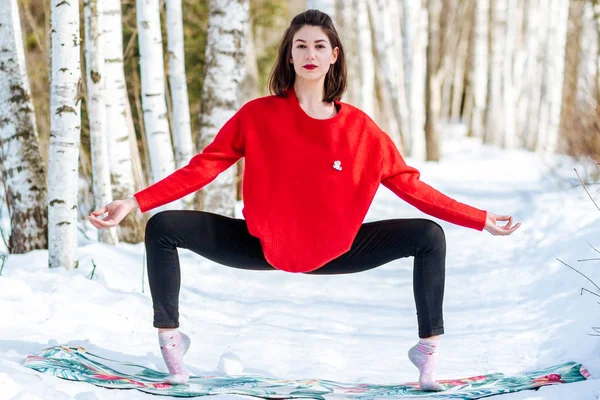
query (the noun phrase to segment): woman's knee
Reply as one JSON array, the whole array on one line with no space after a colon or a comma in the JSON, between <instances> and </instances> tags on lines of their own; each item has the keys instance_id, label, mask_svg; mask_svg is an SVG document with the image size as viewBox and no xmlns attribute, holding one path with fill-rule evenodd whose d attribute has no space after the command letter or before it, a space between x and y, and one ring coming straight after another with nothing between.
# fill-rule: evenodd
<instances>
[{"instance_id":1,"label":"woman's knee","mask_svg":"<svg viewBox=\"0 0 600 400\"><path fill-rule=\"evenodd\" d=\"M159 212L153 215L148 221L145 228L145 239L147 240L150 238L156 238L158 234L164 233L169 227L172 222L172 218L170 218L170 214L174 212L169 210Z\"/></svg>"},{"instance_id":2,"label":"woman's knee","mask_svg":"<svg viewBox=\"0 0 600 400\"><path fill-rule=\"evenodd\" d=\"M445 233L442 227L437 223L431 220L423 219L422 226L422 234L421 236L426 244L437 249L443 248L445 250L446 246L446 242Z\"/></svg>"}]
</instances>

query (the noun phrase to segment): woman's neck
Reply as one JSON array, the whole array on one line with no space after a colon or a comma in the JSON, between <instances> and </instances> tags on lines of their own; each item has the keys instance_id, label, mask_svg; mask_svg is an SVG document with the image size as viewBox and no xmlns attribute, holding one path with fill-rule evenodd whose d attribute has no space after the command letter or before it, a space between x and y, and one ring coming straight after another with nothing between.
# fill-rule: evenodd
<instances>
[{"instance_id":1,"label":"woman's neck","mask_svg":"<svg viewBox=\"0 0 600 400\"><path fill-rule=\"evenodd\" d=\"M318 109L328 104L323 102L324 88L324 80L312 81L301 81L297 80L294 84L294 90L299 101L303 108Z\"/></svg>"}]
</instances>

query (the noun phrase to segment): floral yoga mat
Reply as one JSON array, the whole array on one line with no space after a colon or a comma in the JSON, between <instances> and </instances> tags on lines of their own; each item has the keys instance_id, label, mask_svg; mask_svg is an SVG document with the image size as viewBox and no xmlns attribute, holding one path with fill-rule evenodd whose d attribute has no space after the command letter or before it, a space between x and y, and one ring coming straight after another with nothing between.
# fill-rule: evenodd
<instances>
[{"instance_id":1,"label":"floral yoga mat","mask_svg":"<svg viewBox=\"0 0 600 400\"><path fill-rule=\"evenodd\" d=\"M165 379L166 374L135 364L107 359L88 352L83 347L54 346L27 357L24 366L43 373L51 374L63 379L87 382L101 387L121 389L135 389L152 394L179 397L192 397L221 394L245 395L269 399L288 399L303 398L324 400L351 399L365 400L386 397L401 399L413 399L425 397L433 399L478 399L494 395L538 388L542 386L569 383L586 380L590 375L581 364L570 362L540 370L523 373L515 376L507 376L497 373L460 379L438 381L447 387L446 391L436 393L419 391L417 383L383 384L345 383L319 379L301 380L284 380L251 375L237 376L192 376L188 385L171 385L161 382Z\"/></svg>"}]
</instances>

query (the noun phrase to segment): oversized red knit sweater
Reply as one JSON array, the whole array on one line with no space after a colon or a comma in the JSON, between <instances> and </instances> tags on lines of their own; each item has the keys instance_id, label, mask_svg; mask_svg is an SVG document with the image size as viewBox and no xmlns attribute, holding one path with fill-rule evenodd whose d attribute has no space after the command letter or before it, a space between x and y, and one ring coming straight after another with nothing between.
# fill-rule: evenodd
<instances>
[{"instance_id":1,"label":"oversized red knit sweater","mask_svg":"<svg viewBox=\"0 0 600 400\"><path fill-rule=\"evenodd\" d=\"M419 180L420 173L414 168L407 166L391 139L362 111L346 103L336 102L339 112L332 118L323 120L310 117L301 107L294 92L291 88L286 97L270 96L256 99L245 104L222 128L212 143L192 158L189 164L160 181L135 194L142 212L161 206L200 189L241 158L245 157L243 184L244 214L250 234L260 239L266 259L273 267L290 272L307 272L318 268L349 250L380 184L385 185L401 198L425 213L452 223L475 229L482 230L485 224L486 212L451 199Z\"/></svg>"}]
</instances>

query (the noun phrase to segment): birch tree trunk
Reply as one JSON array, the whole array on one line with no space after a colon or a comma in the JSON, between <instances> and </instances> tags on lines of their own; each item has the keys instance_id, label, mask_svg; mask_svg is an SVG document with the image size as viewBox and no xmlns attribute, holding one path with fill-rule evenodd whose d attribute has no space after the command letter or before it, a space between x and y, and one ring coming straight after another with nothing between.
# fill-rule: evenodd
<instances>
[{"instance_id":1,"label":"birch tree trunk","mask_svg":"<svg viewBox=\"0 0 600 400\"><path fill-rule=\"evenodd\" d=\"M581 51L581 39L583 27L583 15L585 3L584 0L570 0L568 15L568 23L566 37L565 60L563 79L563 86L561 110L560 123L560 133L563 138L569 137L569 131L574 128L573 119L576 115L577 103L578 80L580 71Z\"/></svg>"},{"instance_id":2,"label":"birch tree trunk","mask_svg":"<svg viewBox=\"0 0 600 400\"><path fill-rule=\"evenodd\" d=\"M547 38L545 51L547 55L542 88L542 100L540 116L540 130L539 130L537 151L546 155L553 154L556 150L560 121L561 103L562 95L566 37L566 31L568 16L568 9L569 3L562 0L552 0L549 9L549 18Z\"/></svg>"},{"instance_id":3,"label":"birch tree trunk","mask_svg":"<svg viewBox=\"0 0 600 400\"><path fill-rule=\"evenodd\" d=\"M385 99L385 103L389 103L389 109L391 113L387 116L390 121L390 128L388 133L392 138L400 150L404 153L405 145L405 141L402 132L403 120L401 100L402 92L398 77L402 75L402 58L400 53L400 62L397 62L391 20L389 10L389 2L386 0L368 0L369 13L372 17L370 22L374 29L375 37L379 39L375 42L378 64L378 69L382 78L386 94ZM396 37L396 40L401 40L401 37Z\"/></svg>"},{"instance_id":4,"label":"birch tree trunk","mask_svg":"<svg viewBox=\"0 0 600 400\"><path fill-rule=\"evenodd\" d=\"M51 93L50 97L51 127L49 150L48 203L49 267L78 268L77 238L77 207L78 161L80 141L80 128L81 124L79 88L81 84L80 33L80 16L78 1L52 0L51 17Z\"/></svg>"},{"instance_id":5,"label":"birch tree trunk","mask_svg":"<svg viewBox=\"0 0 600 400\"><path fill-rule=\"evenodd\" d=\"M441 4L436 0L428 0L428 36L425 87L425 105L426 113L425 124L426 158L427 161L439 161L440 157L439 142L439 135L437 129L437 116L439 115L441 96L439 84L437 77L438 65L437 66L438 55L440 51L439 47L439 18L441 10Z\"/></svg>"},{"instance_id":6,"label":"birch tree trunk","mask_svg":"<svg viewBox=\"0 0 600 400\"><path fill-rule=\"evenodd\" d=\"M504 124L505 128L503 134L501 135L502 139L501 146L505 148L514 148L517 144L516 132L515 105L515 97L513 71L513 66L515 43L517 35L517 26L515 17L517 14L517 0L507 0L505 13L506 35L503 55L502 76L502 98L504 114Z\"/></svg>"},{"instance_id":7,"label":"birch tree trunk","mask_svg":"<svg viewBox=\"0 0 600 400\"><path fill-rule=\"evenodd\" d=\"M504 56L506 41L506 10L507 0L490 0L490 31L489 46L490 56L488 92L486 110L486 128L484 136L484 143L501 146L503 141L503 134L505 127L504 122L504 106L502 93L503 81L503 76Z\"/></svg>"},{"instance_id":8,"label":"birch tree trunk","mask_svg":"<svg viewBox=\"0 0 600 400\"><path fill-rule=\"evenodd\" d=\"M425 96L426 66L427 61L426 50L428 39L428 14L427 10L420 1L404 1L403 6L403 13L402 24L404 40L403 52L405 65L405 80L408 103L408 110L409 140L410 145L406 153L417 160L425 160L426 156L425 131L425 104L423 100Z\"/></svg>"},{"instance_id":9,"label":"birch tree trunk","mask_svg":"<svg viewBox=\"0 0 600 400\"><path fill-rule=\"evenodd\" d=\"M5 194L11 221L11 233L8 245L9 253L20 254L39 249L48 248L47 231L48 219L46 183L46 172L39 148L39 142L24 52L22 33L17 0L0 0L0 7L4 12L0 13L0 78L0 167L6 191Z\"/></svg>"},{"instance_id":10,"label":"birch tree trunk","mask_svg":"<svg viewBox=\"0 0 600 400\"><path fill-rule=\"evenodd\" d=\"M596 90L595 94L596 104L600 104L600 0L592 0L594 18L596 25L597 37L596 42L597 40L598 46L596 56Z\"/></svg>"},{"instance_id":11,"label":"birch tree trunk","mask_svg":"<svg viewBox=\"0 0 600 400\"><path fill-rule=\"evenodd\" d=\"M484 129L484 119L486 103L488 78L488 54L489 8L489 0L476 0L475 5L475 25L473 31L474 38L473 51L473 64L471 72L471 81L473 93L473 107L471 113L468 136L477 137L482 137Z\"/></svg>"},{"instance_id":12,"label":"birch tree trunk","mask_svg":"<svg viewBox=\"0 0 600 400\"><path fill-rule=\"evenodd\" d=\"M595 20L593 6L592 2L585 2L583 16L583 25L580 44L581 48L581 59L579 73L577 94L579 94L578 101L588 104L593 103L596 98L596 89L597 63L596 64L599 43L597 37L599 32Z\"/></svg>"},{"instance_id":13,"label":"birch tree trunk","mask_svg":"<svg viewBox=\"0 0 600 400\"><path fill-rule=\"evenodd\" d=\"M121 0L104 0L102 9L103 26L102 37L105 72L106 137L107 141L112 191L113 199L124 199L132 197L136 190L134 169L141 169L139 157L135 157L134 153L138 149L128 145L132 134L135 139L135 131L130 132L133 123L126 85L123 60L123 43ZM141 212L132 212L127 215L117 227L118 239L128 243L140 243L143 239L142 216Z\"/></svg>"},{"instance_id":14,"label":"birch tree trunk","mask_svg":"<svg viewBox=\"0 0 600 400\"><path fill-rule=\"evenodd\" d=\"M471 35L472 25L467 23L461 24L460 25L458 44L456 52L452 83L452 97L450 111L451 109L450 119L455 121L460 118L461 108L463 97L465 90L464 84L465 82L465 71L467 67L469 44L469 39ZM461 5L462 9L461 20L469 21L472 18L468 18L470 6L468 1Z\"/></svg>"},{"instance_id":15,"label":"birch tree trunk","mask_svg":"<svg viewBox=\"0 0 600 400\"><path fill-rule=\"evenodd\" d=\"M240 86L241 80L245 74L245 58L247 25L249 21L249 0L211 0L206 47L206 75L203 88L200 130L198 149L203 149L212 142L220 129L235 113L240 105ZM202 191L201 199L204 210L228 216L234 216L236 196L236 168L232 167L222 173Z\"/></svg>"},{"instance_id":16,"label":"birch tree trunk","mask_svg":"<svg viewBox=\"0 0 600 400\"><path fill-rule=\"evenodd\" d=\"M140 59L142 103L144 122L153 179L155 183L164 178L175 170L175 164L167 114L165 95L165 80L159 6L159 0L137 0L137 19ZM179 200L158 209L181 209L181 203Z\"/></svg>"},{"instance_id":17,"label":"birch tree trunk","mask_svg":"<svg viewBox=\"0 0 600 400\"><path fill-rule=\"evenodd\" d=\"M336 0L336 14L339 16L338 21L338 31L345 49L348 78L349 76L347 89L343 97L344 102L360 107L360 69L359 65L356 22L357 18L355 7L348 7L347 0Z\"/></svg>"},{"instance_id":18,"label":"birch tree trunk","mask_svg":"<svg viewBox=\"0 0 600 400\"><path fill-rule=\"evenodd\" d=\"M181 0L166 0L168 45L169 79L171 92L172 110L172 120L175 154L176 167L181 168L188 164L194 153L193 142L192 138L187 84L186 81L183 24L182 19L182 5ZM195 194L190 194L182 199L182 204L185 209L193 209Z\"/></svg>"},{"instance_id":19,"label":"birch tree trunk","mask_svg":"<svg viewBox=\"0 0 600 400\"><path fill-rule=\"evenodd\" d=\"M531 0L530 6L528 10L529 14L528 22L532 25L530 32L533 32L528 38L528 52L531 54L528 71L529 71L529 89L527 111L527 116L525 120L525 145L528 150L533 151L537 148L540 122L540 117L542 93L542 76L545 69L546 61L548 56L545 51L545 42L548 40L547 35L547 26L549 22L548 12L550 0Z\"/></svg>"},{"instance_id":20,"label":"birch tree trunk","mask_svg":"<svg viewBox=\"0 0 600 400\"><path fill-rule=\"evenodd\" d=\"M360 74L360 85L359 107L368 115L372 118L374 117L375 109L374 95L375 91L375 72L374 68L371 31L368 16L368 12L366 0L354 0L354 5L357 11L356 29L357 31L358 55Z\"/></svg>"},{"instance_id":21,"label":"birch tree trunk","mask_svg":"<svg viewBox=\"0 0 600 400\"><path fill-rule=\"evenodd\" d=\"M106 78L104 64L102 38L102 0L85 0L84 7L85 51L86 61L86 74L88 107L87 107L90 126L90 132L92 167L94 200L96 210L112 201L107 141L106 136L106 107L104 99ZM101 242L113 245L118 242L116 227L98 230L98 237Z\"/></svg>"}]
</instances>

